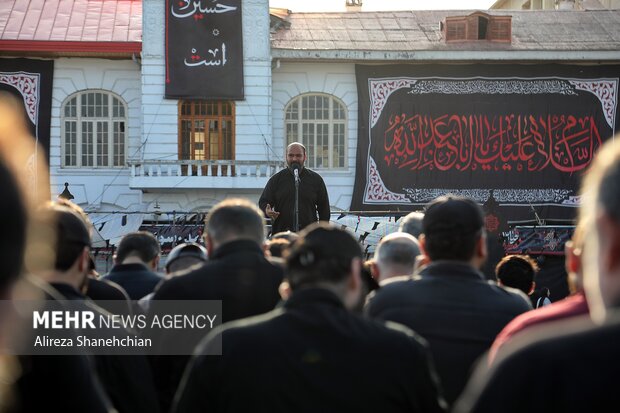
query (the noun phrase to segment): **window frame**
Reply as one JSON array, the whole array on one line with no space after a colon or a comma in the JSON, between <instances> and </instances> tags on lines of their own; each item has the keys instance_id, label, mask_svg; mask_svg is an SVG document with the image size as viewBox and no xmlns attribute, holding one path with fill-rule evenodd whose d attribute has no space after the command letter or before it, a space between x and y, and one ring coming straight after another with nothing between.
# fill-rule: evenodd
<instances>
[{"instance_id":1,"label":"window frame","mask_svg":"<svg viewBox=\"0 0 620 413\"><path fill-rule=\"evenodd\" d=\"M235 160L236 150L236 108L235 101L228 101L189 99L178 101L178 134L177 138L178 148L178 152L177 156L178 160L200 160L193 157L195 149L192 149L190 144L190 159L182 159L183 151L183 121L190 121L192 126L190 130L190 137L196 121L205 121L205 140L204 142L206 154L204 160ZM210 142L207 142L206 130L206 126L210 120L216 120L219 122L218 129L219 136L218 145L218 154L224 153L223 125L225 121L230 120L231 124L230 158L227 158L220 155L215 159L211 157L211 153ZM202 103L209 104L217 104L218 110L218 115L196 114L196 109L197 105ZM183 115L183 105L188 103L191 105L191 115ZM230 114L224 115L222 109L224 103L230 105Z\"/></svg>"},{"instance_id":2,"label":"window frame","mask_svg":"<svg viewBox=\"0 0 620 413\"><path fill-rule=\"evenodd\" d=\"M492 15L482 12L477 11L465 16L447 16L441 24L441 27L444 38L446 42L485 41L503 43L511 43L511 38L512 34L511 27L512 20L511 16ZM480 21L485 20L486 28L484 32L484 37L480 37Z\"/></svg>"},{"instance_id":3,"label":"window frame","mask_svg":"<svg viewBox=\"0 0 620 413\"><path fill-rule=\"evenodd\" d=\"M61 168L74 169L118 169L127 168L127 153L129 136L128 129L128 104L121 96L111 91L102 89L85 89L68 95L60 106L60 118ZM82 111L82 97L89 94L100 94L107 99L108 116L83 116ZM97 138L100 123L107 125L107 145L107 154L108 162L104 165L97 164L99 156ZM67 122L72 122L75 126L75 164L67 164L68 149L67 134ZM86 123L92 125L92 142L90 146L91 151L88 155L93 165L85 165L83 161L83 150L86 137L83 132L83 128ZM124 123L123 139L122 146L117 146L115 139L115 124ZM124 112L123 116L114 116L114 98L119 102ZM75 98L75 116L66 116L67 107ZM118 165L114 164L119 154L116 147L122 147L122 158Z\"/></svg>"},{"instance_id":4,"label":"window frame","mask_svg":"<svg viewBox=\"0 0 620 413\"><path fill-rule=\"evenodd\" d=\"M335 96L327 93L317 92L308 92L293 97L284 107L284 138L286 146L295 141L303 143L307 147L308 157L306 165L309 169L340 171L348 169L348 107L342 100ZM327 119L303 119L304 112L303 99L312 97L328 98L328 106L327 110L329 115ZM318 128L315 126L320 124L327 125L328 153L328 166L317 166L316 162L319 158L316 150L317 146ZM334 166L335 156L335 125L341 125L343 129L342 136L343 140L342 145L342 165ZM309 147L308 143L303 140L304 129L303 125L313 124L313 146ZM288 109L297 104L297 119L287 119ZM344 117L340 119L334 118L334 114L335 104L339 104ZM288 125L296 125L296 136L294 140L290 139ZM315 158L311 161L311 157Z\"/></svg>"}]
</instances>

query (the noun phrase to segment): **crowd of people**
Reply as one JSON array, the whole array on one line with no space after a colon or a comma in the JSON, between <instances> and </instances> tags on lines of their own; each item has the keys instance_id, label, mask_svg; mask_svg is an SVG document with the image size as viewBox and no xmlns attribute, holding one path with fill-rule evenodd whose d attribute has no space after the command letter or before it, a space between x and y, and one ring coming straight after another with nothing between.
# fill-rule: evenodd
<instances>
[{"instance_id":1,"label":"crowd of people","mask_svg":"<svg viewBox=\"0 0 620 413\"><path fill-rule=\"evenodd\" d=\"M273 206L292 202L279 200L277 183L262 195L260 207L245 199L228 199L214 206L206 218L204 244L182 244L169 254L164 275L157 273L161 250L156 238L145 232L128 233L118 245L114 266L108 274L98 275L91 260L88 217L75 205L65 201L49 202L43 190L34 198L22 175L24 162L6 147L6 139L22 133L18 126L1 121L0 126L0 213L6 218L0 248L3 270L0 277L0 293L6 301L32 296L45 301L70 300L94 312L147 313L158 300L221 300L223 324L204 336L190 337L195 355L72 355L56 356L0 355L0 411L131 412L348 411L397 412L467 412L600 411L615 407L620 398L615 391L619 357L615 350L620 333L620 317L614 308L620 303L620 143L610 141L599 152L584 179L578 227L565 255L573 295L554 304L533 296L537 264L527 257L507 257L497 266L497 281L489 281L479 272L488 254L482 207L468 198L447 195L434 199L424 210L404 218L400 230L382 239L372 260L364 263L361 245L349 232L326 222L311 222L309 211L302 211L300 233L290 232L291 218L280 220L279 232L266 239L265 214L277 221L279 216ZM310 175L320 196L312 201L319 210L324 209L324 183L302 167L302 180ZM6 99L0 99L0 120L20 118L17 109ZM0 313L0 345L11 337L9 315ZM292 163L303 163L306 148L297 144L288 147ZM103 308L106 300L125 302L126 306ZM221 342L221 355L211 355L211 348Z\"/></svg>"}]
</instances>

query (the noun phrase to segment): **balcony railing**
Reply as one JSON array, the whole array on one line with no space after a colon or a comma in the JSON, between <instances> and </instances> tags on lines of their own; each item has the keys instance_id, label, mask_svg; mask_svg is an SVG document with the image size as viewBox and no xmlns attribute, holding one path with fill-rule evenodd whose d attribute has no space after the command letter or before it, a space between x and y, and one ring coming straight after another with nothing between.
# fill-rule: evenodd
<instances>
[{"instance_id":1,"label":"balcony railing","mask_svg":"<svg viewBox=\"0 0 620 413\"><path fill-rule=\"evenodd\" d=\"M266 183L269 177L283 168L284 164L280 161L212 160L129 160L127 164L131 167L130 188L203 188L207 187L218 188L262 188Z\"/></svg>"}]
</instances>

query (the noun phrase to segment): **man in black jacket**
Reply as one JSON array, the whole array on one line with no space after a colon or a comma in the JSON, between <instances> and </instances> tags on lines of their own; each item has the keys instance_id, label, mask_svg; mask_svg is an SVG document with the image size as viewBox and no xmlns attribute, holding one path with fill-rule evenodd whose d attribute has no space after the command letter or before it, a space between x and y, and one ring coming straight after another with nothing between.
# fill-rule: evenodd
<instances>
[{"instance_id":1,"label":"man in black jacket","mask_svg":"<svg viewBox=\"0 0 620 413\"><path fill-rule=\"evenodd\" d=\"M52 205L39 212L52 225L56 235L56 244L54 266L46 271L40 271L37 275L54 289L57 294L46 294L47 300L56 300L59 294L63 300L76 302L74 308L80 311L89 311L106 316L107 312L92 301L88 300L82 291L86 283L89 264L90 235L82 219L73 211L61 205ZM118 413L149 412L159 412L157 398L148 361L144 355L95 354L94 358L97 374ZM114 335L114 331L98 328L93 331L93 337L111 339Z\"/></svg>"},{"instance_id":2,"label":"man in black jacket","mask_svg":"<svg viewBox=\"0 0 620 413\"><path fill-rule=\"evenodd\" d=\"M403 326L389 325L364 319L349 312L360 300L361 284L360 276L362 251L355 239L345 231L325 223L318 223L305 229L287 257L288 277L293 294L283 306L267 314L226 324L208 335L187 371L177 394L175 412L326 412L441 412L443 403L438 391L435 375L424 342ZM203 355L211 353L220 337L222 341L222 356Z\"/></svg>"},{"instance_id":3,"label":"man in black jacket","mask_svg":"<svg viewBox=\"0 0 620 413\"><path fill-rule=\"evenodd\" d=\"M453 196L443 196L428 204L423 220L423 234L420 238L420 248L431 262L415 277L386 285L370 298L366 311L370 317L399 322L409 327L428 340L448 402L452 403L461 392L467 381L473 364L491 345L496 336L508 322L518 315L532 308L525 295L517 291L512 292L487 281L479 270L486 257L486 240L482 208L471 199Z\"/></svg>"},{"instance_id":4,"label":"man in black jacket","mask_svg":"<svg viewBox=\"0 0 620 413\"><path fill-rule=\"evenodd\" d=\"M581 257L584 267L584 285L591 317L577 318L545 324L545 328L526 332L500 352L490 371L484 365L480 366L456 407L456 412L592 412L615 411L620 405L620 393L618 387L620 328L620 145L617 137L608 141L598 154L583 182L581 190L580 223L586 230Z\"/></svg>"},{"instance_id":5,"label":"man in black jacket","mask_svg":"<svg viewBox=\"0 0 620 413\"><path fill-rule=\"evenodd\" d=\"M114 258L115 264L111 270L103 279L111 281L121 286L127 293L132 300L138 300L152 292L162 279L156 272L158 265L161 251L159 242L150 232L144 231L140 231L127 234L122 238L119 244Z\"/></svg>"},{"instance_id":6,"label":"man in black jacket","mask_svg":"<svg viewBox=\"0 0 620 413\"><path fill-rule=\"evenodd\" d=\"M278 289L283 277L283 269L271 263L266 259L261 247L265 237L264 219L260 210L251 202L241 199L231 199L219 203L210 211L205 225L206 241L209 259L202 267L187 274L166 280L155 293L153 300L222 300L222 322L265 313L273 309L280 299ZM167 412L189 357L185 356L160 356L151 358L162 407ZM197 344L202 337L195 337Z\"/></svg>"},{"instance_id":7,"label":"man in black jacket","mask_svg":"<svg viewBox=\"0 0 620 413\"><path fill-rule=\"evenodd\" d=\"M323 221L330 221L330 207L328 195L324 181L320 175L304 166L307 156L306 149L301 143L295 142L288 145L286 153L287 167L270 178L259 200L259 207L272 221L272 234L285 231L296 231L294 226L295 198L295 168L298 172L299 184L299 198L298 202L299 210L299 230L318 220Z\"/></svg>"}]
</instances>

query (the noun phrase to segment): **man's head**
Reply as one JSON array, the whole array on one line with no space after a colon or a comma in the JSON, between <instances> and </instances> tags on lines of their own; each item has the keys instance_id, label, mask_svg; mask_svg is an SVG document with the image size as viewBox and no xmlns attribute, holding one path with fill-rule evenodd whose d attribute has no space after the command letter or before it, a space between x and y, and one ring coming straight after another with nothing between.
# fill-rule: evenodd
<instances>
[{"instance_id":1,"label":"man's head","mask_svg":"<svg viewBox=\"0 0 620 413\"><path fill-rule=\"evenodd\" d=\"M348 232L327 223L317 223L311 225L303 230L286 258L287 276L292 291L308 287L316 287L328 289L336 293L342 300L347 308L352 309L359 303L361 288L360 274L362 261L362 250L358 243Z\"/></svg>"},{"instance_id":2,"label":"man's head","mask_svg":"<svg viewBox=\"0 0 620 413\"><path fill-rule=\"evenodd\" d=\"M265 224L263 215L256 205L244 199L238 198L233 198L218 203L209 213L206 219L205 225L206 241L209 256L212 256L214 250L218 248L225 243L238 240L250 240L261 246L265 238Z\"/></svg>"},{"instance_id":3,"label":"man's head","mask_svg":"<svg viewBox=\"0 0 620 413\"><path fill-rule=\"evenodd\" d=\"M280 258L284 256L285 252L290 248L291 242L284 238L280 238L276 239L268 240L267 246L271 257L276 257Z\"/></svg>"},{"instance_id":4,"label":"man's head","mask_svg":"<svg viewBox=\"0 0 620 413\"><path fill-rule=\"evenodd\" d=\"M424 217L424 213L420 211L414 211L405 216L401 222L399 227L399 231L408 233L417 238L422 234L422 221Z\"/></svg>"},{"instance_id":5,"label":"man's head","mask_svg":"<svg viewBox=\"0 0 620 413\"><path fill-rule=\"evenodd\" d=\"M118 264L142 263L155 271L157 268L161 251L160 245L158 241L152 233L145 231L139 231L126 234L121 240L118 246L115 256L115 263Z\"/></svg>"},{"instance_id":6,"label":"man's head","mask_svg":"<svg viewBox=\"0 0 620 413\"><path fill-rule=\"evenodd\" d=\"M420 238L421 248L431 261L448 260L466 262L479 269L487 257L486 238L484 227L483 211L480 206L472 200L464 197L449 195L439 197L432 201L426 208L423 220L423 233Z\"/></svg>"},{"instance_id":7,"label":"man's head","mask_svg":"<svg viewBox=\"0 0 620 413\"><path fill-rule=\"evenodd\" d=\"M300 168L303 168L305 162L307 158L306 150L305 146L298 142L293 142L287 146L286 153L286 159L288 167L292 169L292 165L296 163L299 164Z\"/></svg>"},{"instance_id":8,"label":"man's head","mask_svg":"<svg viewBox=\"0 0 620 413\"><path fill-rule=\"evenodd\" d=\"M374 255L374 259L378 273L378 281L382 281L389 278L399 276L413 274L417 256L420 255L420 249L418 241L415 237L407 233L401 232L395 232L384 237L379 243Z\"/></svg>"},{"instance_id":9,"label":"man's head","mask_svg":"<svg viewBox=\"0 0 620 413\"><path fill-rule=\"evenodd\" d=\"M606 316L606 309L617 306L620 302L620 144L617 139L606 143L599 151L590 169L583 180L581 189L582 203L580 209L580 222L592 223L586 233L584 245L588 246L583 250L584 275L584 287L587 295L592 317L599 322Z\"/></svg>"},{"instance_id":10,"label":"man's head","mask_svg":"<svg viewBox=\"0 0 620 413\"><path fill-rule=\"evenodd\" d=\"M90 235L88 229L79 215L68 207L56 204L45 206L39 213L50 226L55 235L55 258L53 268L42 269L41 274L48 281L68 284L79 290L83 287L89 268Z\"/></svg>"},{"instance_id":11,"label":"man's head","mask_svg":"<svg viewBox=\"0 0 620 413\"><path fill-rule=\"evenodd\" d=\"M193 266L202 264L207 261L207 252L204 247L194 242L186 243L178 245L171 250L167 257L165 268L167 274L187 269Z\"/></svg>"},{"instance_id":12,"label":"man's head","mask_svg":"<svg viewBox=\"0 0 620 413\"><path fill-rule=\"evenodd\" d=\"M495 270L496 276L500 285L518 289L529 295L535 290L535 277L539 270L538 266L535 260L525 255L509 255L501 259Z\"/></svg>"},{"instance_id":13,"label":"man's head","mask_svg":"<svg viewBox=\"0 0 620 413\"><path fill-rule=\"evenodd\" d=\"M291 243L295 242L299 237L299 234L296 233L289 230L285 231L279 232L271 236L271 240L283 239Z\"/></svg>"}]
</instances>

